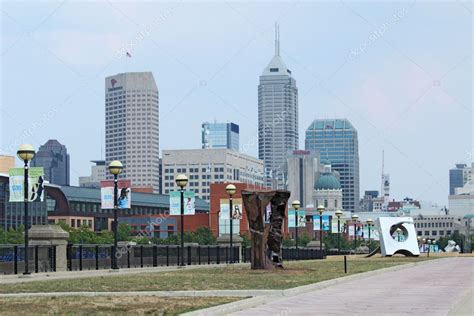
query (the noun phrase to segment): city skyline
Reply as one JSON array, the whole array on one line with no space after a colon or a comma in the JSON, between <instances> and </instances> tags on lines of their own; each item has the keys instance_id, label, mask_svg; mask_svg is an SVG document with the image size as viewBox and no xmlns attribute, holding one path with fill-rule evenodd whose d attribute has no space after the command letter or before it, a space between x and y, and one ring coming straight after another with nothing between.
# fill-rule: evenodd
<instances>
[{"instance_id":1,"label":"city skyline","mask_svg":"<svg viewBox=\"0 0 474 316\"><path fill-rule=\"evenodd\" d=\"M162 99L160 141L161 149L200 148L199 129L201 121L216 119L235 122L241 126L241 146L247 146L246 154L258 157L255 143L257 103L255 87L261 70L271 56L273 41L273 23L284 10L289 11L280 22L284 43L282 54L298 80L298 85L304 96L300 99L299 134L316 118L348 118L359 131L361 191L379 189L382 148L386 154L386 171L391 174L391 189L394 197L401 198L407 195L415 199L430 200L447 204L448 169L458 162L469 163L472 158L472 100L470 96L472 53L469 47L468 12L457 4L432 5L384 4L376 9L367 9L363 4L351 5L307 4L249 5L227 4L222 6L209 4L208 14L224 13L219 22L229 18L235 25L217 31L208 22L196 27L196 36L189 38L185 34L190 24L182 24L192 13L193 5L159 4L157 14L148 13L150 5L134 8L120 4L103 4L93 13L87 5L67 4L55 10L58 5L45 5L39 10L24 11L24 5L4 4L5 23L3 30L4 76L11 79L2 81L2 107L1 154L14 154L20 142L31 142L37 148L49 138L56 138L68 147L71 157L71 178L76 185L78 176L88 174L90 160L101 156L104 149L103 106L103 79L111 74L133 71L151 71L155 75ZM83 19L87 14L105 14L100 25L111 25L93 37L90 32L98 25L91 24L89 29L75 29L72 13ZM131 59L120 48L134 41L149 24L153 27L130 51ZM430 20L441 16L460 39L455 39ZM90 45L79 54L73 52L79 49L66 40L68 32L77 32L77 43ZM337 26L341 18L355 24L353 30ZM165 29L174 29L180 40L172 42ZM26 113L14 111L23 104L33 104L42 106L28 106ZM22 93L26 81L34 99ZM183 133L177 133L175 125L184 119ZM383 32L379 37L370 40L370 35L376 31ZM126 17L141 22L137 28ZM35 47L31 60L25 59L25 50L29 55ZM331 21L336 11L342 11L342 15ZM30 36L21 37L23 30L30 30ZM26 132L29 136L23 141L16 141ZM75 93L76 89L86 84L82 93ZM188 69L197 69L197 76L191 75ZM53 16L43 23L44 18L54 11ZM159 54L162 61L155 61L154 54ZM63 42L71 46L58 48ZM398 14L395 20L391 21L392 14ZM235 84L241 85L236 94ZM312 11L311 19L305 11ZM367 19L367 23L353 12ZM304 148L300 136L299 147ZM225 109L220 114L215 108ZM426 29L420 26L428 22ZM397 34L407 36L403 40ZM166 48L157 48L162 43Z\"/></svg>"}]
</instances>

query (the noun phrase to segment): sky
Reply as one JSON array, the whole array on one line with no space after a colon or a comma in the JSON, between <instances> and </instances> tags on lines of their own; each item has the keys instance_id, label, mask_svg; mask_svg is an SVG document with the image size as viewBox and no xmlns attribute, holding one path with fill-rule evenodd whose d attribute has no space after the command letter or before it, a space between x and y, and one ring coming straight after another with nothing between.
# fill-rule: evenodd
<instances>
[{"instance_id":1,"label":"sky","mask_svg":"<svg viewBox=\"0 0 474 316\"><path fill-rule=\"evenodd\" d=\"M396 199L408 197L446 205L449 185L448 170L459 162L469 163L474 158L472 93L473 81L473 7L470 1L279 1L247 2L69 1L1 2L1 61L0 154L14 155L20 143L31 143L37 148L49 139L56 139L66 145L71 158L72 185L77 185L79 176L89 175L92 160L104 158L104 132L105 118L104 77L119 73L135 71L152 71L159 90L160 114L160 149L201 148L201 122L208 121L234 122L240 125L240 144L248 149L246 153L257 157L257 89L259 77L274 54L274 23L280 24L281 55L296 80L299 91L299 146L304 150L304 132L315 118L348 118L358 131L359 141L361 196L365 190L381 190L382 152L385 151L385 172L391 175L391 196ZM133 57L124 56L127 50Z\"/></svg>"}]
</instances>

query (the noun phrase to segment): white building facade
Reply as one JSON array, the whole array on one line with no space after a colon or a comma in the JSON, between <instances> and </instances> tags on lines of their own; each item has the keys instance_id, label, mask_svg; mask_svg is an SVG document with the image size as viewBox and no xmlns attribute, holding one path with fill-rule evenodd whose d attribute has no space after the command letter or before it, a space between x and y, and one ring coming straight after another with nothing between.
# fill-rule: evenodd
<instances>
[{"instance_id":1,"label":"white building facade","mask_svg":"<svg viewBox=\"0 0 474 316\"><path fill-rule=\"evenodd\" d=\"M186 189L194 191L196 196L209 201L210 193L210 183L239 182L263 186L264 182L263 177L263 173L264 165L262 160L228 149L191 149L189 150L163 150L162 155L162 176L163 194L168 194L170 192L178 189L175 182L176 175L181 174L185 174L189 179Z\"/></svg>"}]
</instances>

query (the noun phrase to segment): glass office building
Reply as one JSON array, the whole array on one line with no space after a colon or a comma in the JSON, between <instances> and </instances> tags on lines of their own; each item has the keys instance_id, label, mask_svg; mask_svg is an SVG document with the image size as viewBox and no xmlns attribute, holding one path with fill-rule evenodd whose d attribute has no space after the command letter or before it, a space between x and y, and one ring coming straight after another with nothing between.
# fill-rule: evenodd
<instances>
[{"instance_id":1,"label":"glass office building","mask_svg":"<svg viewBox=\"0 0 474 316\"><path fill-rule=\"evenodd\" d=\"M239 125L232 123L221 123L213 122L215 123L204 122L202 125L202 149L215 148L225 148L234 150L239 152Z\"/></svg>"},{"instance_id":2,"label":"glass office building","mask_svg":"<svg viewBox=\"0 0 474 316\"><path fill-rule=\"evenodd\" d=\"M319 151L321 159L326 159L330 161L333 169L340 173L340 181L343 193L343 200L342 202L343 210L353 212L358 211L359 201L359 165L358 142L358 136L357 131L347 119L334 119L330 120L317 120L313 121L306 131L305 144L306 150L310 150Z\"/></svg>"}]
</instances>

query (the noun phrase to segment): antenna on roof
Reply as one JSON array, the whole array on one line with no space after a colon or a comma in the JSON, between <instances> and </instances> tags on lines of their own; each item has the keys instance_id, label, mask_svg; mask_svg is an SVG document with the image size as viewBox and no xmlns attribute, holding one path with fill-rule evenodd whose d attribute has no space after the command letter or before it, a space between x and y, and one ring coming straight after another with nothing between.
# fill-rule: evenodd
<instances>
[{"instance_id":1,"label":"antenna on roof","mask_svg":"<svg viewBox=\"0 0 474 316\"><path fill-rule=\"evenodd\" d=\"M275 56L280 56L280 37L279 26L278 22L275 22Z\"/></svg>"}]
</instances>

